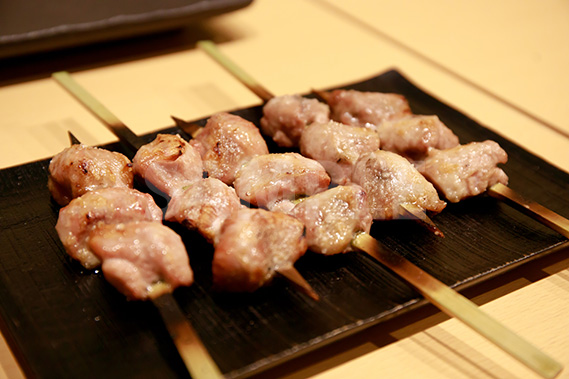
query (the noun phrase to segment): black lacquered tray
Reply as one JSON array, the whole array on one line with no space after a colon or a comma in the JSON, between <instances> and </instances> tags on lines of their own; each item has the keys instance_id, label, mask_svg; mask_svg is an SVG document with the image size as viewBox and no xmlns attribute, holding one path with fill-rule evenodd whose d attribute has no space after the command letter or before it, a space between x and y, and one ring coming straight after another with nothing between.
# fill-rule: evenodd
<instances>
[{"instance_id":1,"label":"black lacquered tray","mask_svg":"<svg viewBox=\"0 0 569 379\"><path fill-rule=\"evenodd\" d=\"M171 378L189 376L152 303L128 302L96 272L88 272L67 257L54 230L58 208L51 200L46 186L48 159L0 171L0 327L27 375L42 377L152 377ZM308 252L296 266L321 296L321 302L314 302L280 279L252 294L225 295L211 290L211 266L212 248L198 235L171 224L184 237L197 281L192 287L175 290L175 297L223 372L233 378L247 376L425 304L418 294L374 261L359 253L322 257ZM383 243L447 284L459 288L481 281L545 254L567 243L565 238L503 203L484 195L451 205L433 219L447 237L441 240L410 221L375 222L371 234ZM510 178L511 188L565 216L569 216L569 174L559 170L437 100L413 85L396 71L389 71L374 78L348 86L360 90L395 92L405 95L416 114L437 114L459 137L462 143L494 139L509 153L509 161L504 167ZM257 124L261 114L261 107L235 111ZM181 132L172 127L162 132ZM109 149L122 149L116 143Z\"/></svg>"},{"instance_id":2,"label":"black lacquered tray","mask_svg":"<svg viewBox=\"0 0 569 379\"><path fill-rule=\"evenodd\" d=\"M136 36L182 28L192 22L247 6L253 0L84 0L80 1L70 0L43 1L39 0L0 1L0 59L22 55Z\"/></svg>"}]
</instances>

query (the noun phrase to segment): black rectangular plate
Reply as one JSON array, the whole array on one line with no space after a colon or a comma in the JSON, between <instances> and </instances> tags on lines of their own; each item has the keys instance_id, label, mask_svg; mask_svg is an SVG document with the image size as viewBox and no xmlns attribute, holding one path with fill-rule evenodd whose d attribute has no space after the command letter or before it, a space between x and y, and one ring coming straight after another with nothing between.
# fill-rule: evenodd
<instances>
[{"instance_id":1,"label":"black rectangular plate","mask_svg":"<svg viewBox=\"0 0 569 379\"><path fill-rule=\"evenodd\" d=\"M0 6L0 58L11 57L118 39L182 28L192 22L247 6L253 0L80 0L58 0L51 2L36 0L20 0L16 1L1 1Z\"/></svg>"},{"instance_id":2,"label":"black rectangular plate","mask_svg":"<svg viewBox=\"0 0 569 379\"><path fill-rule=\"evenodd\" d=\"M127 302L99 273L87 272L65 254L54 229L58 212L46 187L48 159L0 171L0 326L25 372L36 377L188 377L187 372L151 302ZM297 262L297 267L321 296L321 302L315 302L293 289L282 279L252 294L225 295L211 290L211 247L198 235L171 224L184 237L197 280L193 287L176 289L175 296L223 372L232 378L248 376L335 340L425 304L421 297L389 272L363 254L353 253L329 257L318 256L309 252ZM541 256L567 243L566 239L525 215L490 197L483 195L449 206L433 219L447 236L442 240L410 221L375 222L371 234L387 247L404 256L445 283L454 287L465 287ZM565 216L569 216L569 175L538 158L420 90L396 71L389 71L371 79L346 87L369 91L395 92L405 95L416 114L437 114L459 137L462 143L494 139L509 153L509 162L504 166L513 189ZM254 107L233 112L258 124L262 108ZM177 133L178 129L171 127L161 132ZM112 144L109 149L120 149L119 144ZM271 144L271 151L279 151Z\"/></svg>"}]
</instances>

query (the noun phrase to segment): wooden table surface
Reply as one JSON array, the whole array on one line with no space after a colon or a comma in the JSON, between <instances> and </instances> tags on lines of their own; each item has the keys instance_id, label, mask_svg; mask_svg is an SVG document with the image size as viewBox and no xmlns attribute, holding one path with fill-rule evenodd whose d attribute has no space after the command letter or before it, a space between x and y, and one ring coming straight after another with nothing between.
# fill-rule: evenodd
<instances>
[{"instance_id":1,"label":"wooden table surface","mask_svg":"<svg viewBox=\"0 0 569 379\"><path fill-rule=\"evenodd\" d=\"M105 127L48 77L52 71L67 70L139 135L172 125L171 114L184 119L198 119L219 111L247 107L261 102L194 45L200 39L213 39L224 52L275 94L306 93L312 88L323 88L358 81L394 67L433 95L561 169L569 172L569 55L569 3L559 0L536 2L500 1L459 2L435 0L429 2L342 0L256 0L248 8L190 25L185 30L40 55L6 60L0 73L0 169L52 156L66 147L68 129L89 145L103 144L116 140ZM431 377L446 378L532 378L536 375L466 327L429 306L371 328L258 375L259 378ZM463 292L482 308L566 366L560 377L569 377L569 248L524 265ZM23 376L4 340L0 338L0 378L18 378Z\"/></svg>"}]
</instances>

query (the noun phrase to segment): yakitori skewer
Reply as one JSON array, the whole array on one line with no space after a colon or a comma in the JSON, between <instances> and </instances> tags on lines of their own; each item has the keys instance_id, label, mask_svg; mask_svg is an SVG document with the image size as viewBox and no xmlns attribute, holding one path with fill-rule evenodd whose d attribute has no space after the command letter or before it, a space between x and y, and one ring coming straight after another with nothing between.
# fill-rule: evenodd
<instances>
[{"instance_id":1,"label":"yakitori skewer","mask_svg":"<svg viewBox=\"0 0 569 379\"><path fill-rule=\"evenodd\" d=\"M167 283L159 282L152 285L152 290L149 291L149 297L157 308L174 343L191 376L195 378L211 379L222 378L223 376L195 331L180 309L171 292L171 288ZM70 132L68 132L69 137L72 145L79 145L80 141Z\"/></svg>"},{"instance_id":2,"label":"yakitori skewer","mask_svg":"<svg viewBox=\"0 0 569 379\"><path fill-rule=\"evenodd\" d=\"M53 74L53 78L68 91L107 126L119 139L131 149L137 150L146 143L133 132L109 110L74 80L68 72L58 72ZM299 289L315 300L320 298L310 285L294 267L294 266L288 267L279 267L276 271Z\"/></svg>"},{"instance_id":3,"label":"yakitori skewer","mask_svg":"<svg viewBox=\"0 0 569 379\"><path fill-rule=\"evenodd\" d=\"M553 378L562 370L562 366L556 361L516 334L483 312L473 303L446 285L422 270L406 259L397 254L382 248L378 241L366 233L361 233L351 240L353 247L366 253L404 279L433 304L447 314L460 320L543 377L548 378ZM264 101L270 100L273 96L227 57L219 51L212 41L202 41L197 44L238 79L243 81L250 88ZM534 211L534 207L527 210Z\"/></svg>"},{"instance_id":4,"label":"yakitori skewer","mask_svg":"<svg viewBox=\"0 0 569 379\"><path fill-rule=\"evenodd\" d=\"M250 89L263 101L267 102L275 97L270 91L265 88L253 78L217 49L214 43L210 41L199 41L198 45L234 76ZM443 233L421 208L411 203L399 203L401 209L400 214L404 217L408 217L418 222L437 236L444 237Z\"/></svg>"}]
</instances>

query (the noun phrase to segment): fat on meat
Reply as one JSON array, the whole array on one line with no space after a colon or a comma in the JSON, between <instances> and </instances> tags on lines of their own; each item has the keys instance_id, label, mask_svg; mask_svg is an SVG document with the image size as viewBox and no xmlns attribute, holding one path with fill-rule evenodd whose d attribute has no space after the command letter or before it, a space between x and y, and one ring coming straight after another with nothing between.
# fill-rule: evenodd
<instances>
[{"instance_id":1,"label":"fat on meat","mask_svg":"<svg viewBox=\"0 0 569 379\"><path fill-rule=\"evenodd\" d=\"M161 192L171 197L175 192L192 183L203 178L203 171L201 158L198 152L183 139L179 135L163 134L158 134L154 140L140 148L133 159L133 166L135 173Z\"/></svg>"},{"instance_id":2,"label":"fat on meat","mask_svg":"<svg viewBox=\"0 0 569 379\"><path fill-rule=\"evenodd\" d=\"M377 126L377 130L382 144L381 148L404 156L410 159L415 160L420 159L427 155L429 149L433 148L442 150L454 147L459 145L459 138L435 115L413 115L397 119L385 121Z\"/></svg>"},{"instance_id":3,"label":"fat on meat","mask_svg":"<svg viewBox=\"0 0 569 379\"><path fill-rule=\"evenodd\" d=\"M399 218L405 214L400 207L408 202L426 211L438 214L447 204L440 199L436 190L432 184L424 178L409 161L401 156L391 152L380 150L360 155L355 166L352 179L354 183L359 184L367 194L371 215L376 220L389 220Z\"/></svg>"},{"instance_id":4,"label":"fat on meat","mask_svg":"<svg viewBox=\"0 0 569 379\"><path fill-rule=\"evenodd\" d=\"M133 188L133 175L132 162L122 154L91 146L77 144L63 150L52 158L49 165L48 187L53 198L59 205L65 206L73 199L80 196L89 191L97 189L112 187L118 187Z\"/></svg>"},{"instance_id":5,"label":"fat on meat","mask_svg":"<svg viewBox=\"0 0 569 379\"><path fill-rule=\"evenodd\" d=\"M165 216L166 220L180 223L191 229L195 229L211 243L215 245L222 226L226 219L227 219L242 206L234 188L228 186L220 180L213 178L206 178L187 187L186 189L175 194L170 201Z\"/></svg>"},{"instance_id":6,"label":"fat on meat","mask_svg":"<svg viewBox=\"0 0 569 379\"><path fill-rule=\"evenodd\" d=\"M342 124L334 121L330 121L325 123L314 123L306 127L300 139L299 147L302 155L313 159L321 163L328 173L332 182L341 185L350 183L352 173L355 163L361 154L379 149L380 145L380 138L377 133L369 129L350 125Z\"/></svg>"},{"instance_id":7,"label":"fat on meat","mask_svg":"<svg viewBox=\"0 0 569 379\"><path fill-rule=\"evenodd\" d=\"M169 228L158 222L152 221L137 221L125 223L101 225L90 234L89 247L102 262L101 267L104 277L110 283L130 300L144 300L172 292L176 287L192 285L193 279L193 274L186 249L179 235Z\"/></svg>"},{"instance_id":8,"label":"fat on meat","mask_svg":"<svg viewBox=\"0 0 569 379\"><path fill-rule=\"evenodd\" d=\"M306 228L306 239L309 250L319 254L330 255L352 251L351 241L357 233L363 232L369 233L373 220L368 207L366 193L360 186L352 184L344 186L339 186L303 199L298 203L289 214L303 222Z\"/></svg>"},{"instance_id":9,"label":"fat on meat","mask_svg":"<svg viewBox=\"0 0 569 379\"><path fill-rule=\"evenodd\" d=\"M484 192L491 186L497 183L508 184L508 175L496 165L506 163L508 159L507 153L494 141L488 140L481 142L474 142L444 150L431 150L424 161L417 163L417 168L445 197L449 201L455 203L469 197L475 196Z\"/></svg>"},{"instance_id":10,"label":"fat on meat","mask_svg":"<svg viewBox=\"0 0 569 379\"><path fill-rule=\"evenodd\" d=\"M252 292L269 282L274 277L276 270L289 268L304 254L307 248L304 232L304 225L298 220L291 216L278 212L272 212L262 209L244 207L227 220L223 226L219 241L215 248L212 265L213 279L214 286L220 290L232 292Z\"/></svg>"},{"instance_id":11,"label":"fat on meat","mask_svg":"<svg viewBox=\"0 0 569 379\"><path fill-rule=\"evenodd\" d=\"M303 196L309 196L327 189L330 183L330 178L321 164L314 160L304 157L297 153L283 153L279 154L268 154L255 157L248 162L237 172L234 185L237 195L242 199L256 206L270 209L276 203L282 200L291 200Z\"/></svg>"},{"instance_id":12,"label":"fat on meat","mask_svg":"<svg viewBox=\"0 0 569 379\"><path fill-rule=\"evenodd\" d=\"M371 128L375 130L382 122L406 116L411 114L411 110L405 97L399 94L375 92L365 92L353 90L335 90L330 92L327 101L331 110L331 119L345 124Z\"/></svg>"},{"instance_id":13,"label":"fat on meat","mask_svg":"<svg viewBox=\"0 0 569 379\"><path fill-rule=\"evenodd\" d=\"M115 187L91 191L73 200L66 206L60 209L56 229L60 239L67 253L73 258L77 260L87 269L92 269L100 265L100 260L91 250L88 244L90 235L94 229L105 224L113 224L134 221L162 221L162 211L155 203L151 195L128 188Z\"/></svg>"},{"instance_id":14,"label":"fat on meat","mask_svg":"<svg viewBox=\"0 0 569 379\"><path fill-rule=\"evenodd\" d=\"M328 105L315 99L305 98L299 95L284 95L270 99L263 108L263 116L260 122L262 131L265 135L270 136L280 147L292 147L297 146L305 127L315 122L323 123L328 121L330 116L330 109Z\"/></svg>"},{"instance_id":15,"label":"fat on meat","mask_svg":"<svg viewBox=\"0 0 569 379\"><path fill-rule=\"evenodd\" d=\"M203 166L209 177L214 177L229 185L233 183L236 171L246 162L257 155L268 154L268 148L258 128L252 123L238 116L222 112L211 116L204 127L190 143L197 148L203 161Z\"/></svg>"}]
</instances>

